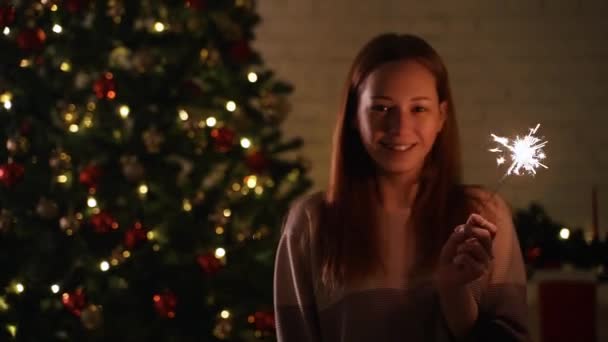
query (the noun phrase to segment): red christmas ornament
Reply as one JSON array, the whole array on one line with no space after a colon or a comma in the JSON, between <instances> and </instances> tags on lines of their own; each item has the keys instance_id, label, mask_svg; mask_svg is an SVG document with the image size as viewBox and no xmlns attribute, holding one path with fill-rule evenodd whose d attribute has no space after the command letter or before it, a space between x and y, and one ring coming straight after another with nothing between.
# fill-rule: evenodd
<instances>
[{"instance_id":1,"label":"red christmas ornament","mask_svg":"<svg viewBox=\"0 0 608 342\"><path fill-rule=\"evenodd\" d=\"M208 253L197 257L197 261L199 265L207 274L212 275L216 273L221 269L222 265L221 261L212 253Z\"/></svg>"},{"instance_id":2,"label":"red christmas ornament","mask_svg":"<svg viewBox=\"0 0 608 342\"><path fill-rule=\"evenodd\" d=\"M528 249L526 254L526 258L529 263L533 263L541 256L542 252L541 248L539 247L532 247Z\"/></svg>"},{"instance_id":3,"label":"red christmas ornament","mask_svg":"<svg viewBox=\"0 0 608 342\"><path fill-rule=\"evenodd\" d=\"M185 5L187 8L191 8L197 10L203 10L206 8L206 4L207 5L205 0L187 0L185 1Z\"/></svg>"},{"instance_id":4,"label":"red christmas ornament","mask_svg":"<svg viewBox=\"0 0 608 342\"><path fill-rule=\"evenodd\" d=\"M268 169L270 164L270 160L265 156L265 154L260 151L254 151L246 156L245 162L248 168L254 173L262 173Z\"/></svg>"},{"instance_id":5,"label":"red christmas ornament","mask_svg":"<svg viewBox=\"0 0 608 342\"><path fill-rule=\"evenodd\" d=\"M80 183L88 187L93 189L97 188L101 179L103 172L98 166L94 165L89 165L83 169L80 173L79 178Z\"/></svg>"},{"instance_id":6,"label":"red christmas ornament","mask_svg":"<svg viewBox=\"0 0 608 342\"><path fill-rule=\"evenodd\" d=\"M136 222L133 228L132 228L125 233L124 242L127 248L131 249L143 242L147 240L147 233L140 222Z\"/></svg>"},{"instance_id":7,"label":"red christmas ornament","mask_svg":"<svg viewBox=\"0 0 608 342\"><path fill-rule=\"evenodd\" d=\"M73 14L82 12L83 8L88 5L89 1L90 0L65 0L65 5L68 11L69 12Z\"/></svg>"},{"instance_id":8,"label":"red christmas ornament","mask_svg":"<svg viewBox=\"0 0 608 342\"><path fill-rule=\"evenodd\" d=\"M155 294L153 297L153 301L154 307L156 311L161 317L165 318L169 318L171 319L175 317L175 311L177 304L177 297L172 292L168 290L161 294Z\"/></svg>"},{"instance_id":9,"label":"red christmas ornament","mask_svg":"<svg viewBox=\"0 0 608 342\"><path fill-rule=\"evenodd\" d=\"M257 330L266 331L270 331L275 330L275 322L274 313L272 312L267 312L257 311L259 312L255 312L254 317L254 322L253 322Z\"/></svg>"},{"instance_id":10,"label":"red christmas ornament","mask_svg":"<svg viewBox=\"0 0 608 342\"><path fill-rule=\"evenodd\" d=\"M23 165L16 163L5 164L0 166L0 180L8 187L12 187L18 182L23 179L24 174L25 170Z\"/></svg>"},{"instance_id":11,"label":"red christmas ornament","mask_svg":"<svg viewBox=\"0 0 608 342\"><path fill-rule=\"evenodd\" d=\"M90 219L90 224L96 233L106 233L112 230L118 229L119 226L115 219L108 213L105 211L101 211L100 213L92 215Z\"/></svg>"},{"instance_id":12,"label":"red christmas ornament","mask_svg":"<svg viewBox=\"0 0 608 342\"><path fill-rule=\"evenodd\" d=\"M234 143L235 136L235 132L229 128L225 127L220 127L222 128L217 128L212 130L211 135L214 140L215 148L221 152L225 152L230 151Z\"/></svg>"},{"instance_id":13,"label":"red christmas ornament","mask_svg":"<svg viewBox=\"0 0 608 342\"><path fill-rule=\"evenodd\" d=\"M250 57L252 55L252 51L247 40L240 40L235 42L230 46L229 53L231 58L234 62L242 64L246 62Z\"/></svg>"},{"instance_id":14,"label":"red christmas ornament","mask_svg":"<svg viewBox=\"0 0 608 342\"><path fill-rule=\"evenodd\" d=\"M63 293L62 298L62 302L64 306L68 311L77 316L80 316L82 311L86 305L86 297L84 293L83 289L80 288L70 293Z\"/></svg>"},{"instance_id":15,"label":"red christmas ornament","mask_svg":"<svg viewBox=\"0 0 608 342\"><path fill-rule=\"evenodd\" d=\"M15 8L12 6L2 5L4 6L0 6L0 28L4 28L4 27L12 25L15 19Z\"/></svg>"},{"instance_id":16,"label":"red christmas ornament","mask_svg":"<svg viewBox=\"0 0 608 342\"><path fill-rule=\"evenodd\" d=\"M46 39L46 35L44 31L39 28L34 29L25 29L20 32L19 33L16 39L16 41L20 49L28 52L39 51L44 47L44 43Z\"/></svg>"},{"instance_id":17,"label":"red christmas ornament","mask_svg":"<svg viewBox=\"0 0 608 342\"><path fill-rule=\"evenodd\" d=\"M113 74L109 72L105 72L101 77L94 82L93 86L93 90L97 98L102 99L106 99L113 100L116 96L116 86Z\"/></svg>"}]
</instances>

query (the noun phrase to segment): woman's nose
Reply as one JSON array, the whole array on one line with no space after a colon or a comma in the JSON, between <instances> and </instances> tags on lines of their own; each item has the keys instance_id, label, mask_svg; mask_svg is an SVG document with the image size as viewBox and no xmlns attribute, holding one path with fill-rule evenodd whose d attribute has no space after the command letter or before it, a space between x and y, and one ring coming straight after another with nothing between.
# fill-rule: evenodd
<instances>
[{"instance_id":1,"label":"woman's nose","mask_svg":"<svg viewBox=\"0 0 608 342\"><path fill-rule=\"evenodd\" d=\"M403 131L409 127L411 127L411 115L405 111L395 108L388 112L386 118L386 131L390 133L398 133Z\"/></svg>"}]
</instances>

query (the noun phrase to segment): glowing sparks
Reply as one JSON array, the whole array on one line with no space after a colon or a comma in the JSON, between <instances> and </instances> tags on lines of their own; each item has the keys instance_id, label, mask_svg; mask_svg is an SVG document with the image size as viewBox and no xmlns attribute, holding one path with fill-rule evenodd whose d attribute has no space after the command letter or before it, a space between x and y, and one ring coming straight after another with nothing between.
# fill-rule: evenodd
<instances>
[{"instance_id":1,"label":"glowing sparks","mask_svg":"<svg viewBox=\"0 0 608 342\"><path fill-rule=\"evenodd\" d=\"M548 143L535 135L541 124L537 124L525 137L521 138L517 135L510 144L510 138L501 137L491 133L493 140L502 146L496 147L489 150L491 152L504 154L508 154L511 160L511 164L505 175L505 176L514 174L519 176L523 172L535 175L537 167L549 168L540 162L547 157L542 149ZM497 159L497 164L501 165L506 162L505 155L500 155Z\"/></svg>"}]
</instances>

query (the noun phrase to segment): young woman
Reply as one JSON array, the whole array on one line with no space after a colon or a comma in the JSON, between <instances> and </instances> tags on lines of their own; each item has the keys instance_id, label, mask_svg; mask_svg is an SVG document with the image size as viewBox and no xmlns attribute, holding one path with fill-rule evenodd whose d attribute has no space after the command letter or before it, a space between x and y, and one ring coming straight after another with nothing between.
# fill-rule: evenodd
<instances>
[{"instance_id":1,"label":"young woman","mask_svg":"<svg viewBox=\"0 0 608 342\"><path fill-rule=\"evenodd\" d=\"M334 136L330 183L327 191L302 197L292 205L284 223L276 257L274 287L277 336L279 341L444 341L463 340L486 341L528 341L525 273L519 245L508 207L500 197L481 188L462 185L457 126L446 67L436 52L424 39L411 35L383 34L367 43L355 59L347 81L342 108L339 112Z\"/></svg>"}]
</instances>

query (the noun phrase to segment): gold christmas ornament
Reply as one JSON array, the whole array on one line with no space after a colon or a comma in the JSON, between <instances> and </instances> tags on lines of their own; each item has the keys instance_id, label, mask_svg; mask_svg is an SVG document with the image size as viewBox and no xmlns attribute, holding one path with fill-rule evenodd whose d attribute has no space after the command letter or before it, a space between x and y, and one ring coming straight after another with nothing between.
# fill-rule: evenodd
<instances>
[{"instance_id":1,"label":"gold christmas ornament","mask_svg":"<svg viewBox=\"0 0 608 342\"><path fill-rule=\"evenodd\" d=\"M107 4L107 8L106 13L109 17L112 17L114 22L118 25L121 21L121 20L125 13L124 1L122 0L109 0Z\"/></svg>"},{"instance_id":2,"label":"gold christmas ornament","mask_svg":"<svg viewBox=\"0 0 608 342\"><path fill-rule=\"evenodd\" d=\"M74 78L74 85L77 89L81 90L89 86L91 82L92 78L91 75L84 72L77 72Z\"/></svg>"},{"instance_id":3,"label":"gold christmas ornament","mask_svg":"<svg viewBox=\"0 0 608 342\"><path fill-rule=\"evenodd\" d=\"M158 58L154 55L150 49L146 48L143 48L133 53L132 64L135 70L140 73L144 73L148 72L159 63Z\"/></svg>"},{"instance_id":4,"label":"gold christmas ornament","mask_svg":"<svg viewBox=\"0 0 608 342\"><path fill-rule=\"evenodd\" d=\"M103 315L101 307L93 304L90 304L82 311L81 316L81 321L84 327L88 330L95 330L99 328L103 325Z\"/></svg>"},{"instance_id":5,"label":"gold christmas ornament","mask_svg":"<svg viewBox=\"0 0 608 342\"><path fill-rule=\"evenodd\" d=\"M162 133L155 127L151 127L151 128L147 130L142 134L142 138L145 146L148 152L152 154L160 153L160 148L164 141L164 137Z\"/></svg>"},{"instance_id":6,"label":"gold christmas ornament","mask_svg":"<svg viewBox=\"0 0 608 342\"><path fill-rule=\"evenodd\" d=\"M276 124L280 124L284 121L288 114L291 110L291 105L285 96L279 95L266 91L262 93L261 97L256 99L252 99L250 103L253 107L261 111L266 121L270 123Z\"/></svg>"},{"instance_id":7,"label":"gold christmas ornament","mask_svg":"<svg viewBox=\"0 0 608 342\"><path fill-rule=\"evenodd\" d=\"M241 40L243 36L243 32L240 25L233 20L225 13L218 12L214 12L210 17L221 32L224 38L228 41L236 41Z\"/></svg>"},{"instance_id":8,"label":"gold christmas ornament","mask_svg":"<svg viewBox=\"0 0 608 342\"><path fill-rule=\"evenodd\" d=\"M203 48L200 52L200 58L202 63L207 65L208 66L212 67L217 65L221 62L221 58L220 54L218 50L214 48Z\"/></svg>"},{"instance_id":9,"label":"gold christmas ornament","mask_svg":"<svg viewBox=\"0 0 608 342\"><path fill-rule=\"evenodd\" d=\"M195 32L196 33L200 32L203 27L203 21L202 21L200 16L190 16L187 20L186 25L187 29L191 32Z\"/></svg>"},{"instance_id":10,"label":"gold christmas ornament","mask_svg":"<svg viewBox=\"0 0 608 342\"><path fill-rule=\"evenodd\" d=\"M123 46L115 47L111 52L109 56L109 66L112 68L116 68L120 69L127 70L131 69L133 65L132 62L132 54L131 50Z\"/></svg>"},{"instance_id":11,"label":"gold christmas ornament","mask_svg":"<svg viewBox=\"0 0 608 342\"><path fill-rule=\"evenodd\" d=\"M0 213L0 233L8 232L13 226L15 221L14 217L10 211L6 209L2 209Z\"/></svg>"},{"instance_id":12,"label":"gold christmas ornament","mask_svg":"<svg viewBox=\"0 0 608 342\"><path fill-rule=\"evenodd\" d=\"M226 319L222 318L219 318L213 331L214 336L220 339L226 339L230 338L232 331L232 321L230 318Z\"/></svg>"},{"instance_id":13,"label":"gold christmas ornament","mask_svg":"<svg viewBox=\"0 0 608 342\"><path fill-rule=\"evenodd\" d=\"M167 162L179 165L180 169L176 179L176 183L181 186L185 184L188 180L191 173L194 167L194 163L190 160L174 154L169 156L165 159Z\"/></svg>"},{"instance_id":14,"label":"gold christmas ornament","mask_svg":"<svg viewBox=\"0 0 608 342\"><path fill-rule=\"evenodd\" d=\"M126 250L125 250L123 246L116 246L112 251L110 260L113 265L114 266L115 266L125 261L125 259L126 259L131 256L130 252Z\"/></svg>"},{"instance_id":15,"label":"gold christmas ornament","mask_svg":"<svg viewBox=\"0 0 608 342\"><path fill-rule=\"evenodd\" d=\"M63 171L71 169L71 157L61 149L57 149L52 151L50 155L49 161L49 165L53 170L58 171Z\"/></svg>"},{"instance_id":16,"label":"gold christmas ornament","mask_svg":"<svg viewBox=\"0 0 608 342\"><path fill-rule=\"evenodd\" d=\"M26 153L29 149L29 142L27 138L20 136L15 136L17 137L12 137L8 139L7 140L6 147L9 152L13 155L17 155Z\"/></svg>"},{"instance_id":17,"label":"gold christmas ornament","mask_svg":"<svg viewBox=\"0 0 608 342\"><path fill-rule=\"evenodd\" d=\"M43 197L39 200L36 210L37 214L44 219L50 220L58 216L58 207L57 203L51 200L50 200Z\"/></svg>"},{"instance_id":18,"label":"gold christmas ornament","mask_svg":"<svg viewBox=\"0 0 608 342\"><path fill-rule=\"evenodd\" d=\"M205 199L205 193L202 191L198 191L195 196L193 200L193 203L198 206L198 205L202 205Z\"/></svg>"},{"instance_id":19,"label":"gold christmas ornament","mask_svg":"<svg viewBox=\"0 0 608 342\"><path fill-rule=\"evenodd\" d=\"M77 215L72 214L68 214L68 215L61 217L59 221L60 226L61 230L65 232L66 234L71 235L75 233L80 229L81 224L78 213Z\"/></svg>"},{"instance_id":20,"label":"gold christmas ornament","mask_svg":"<svg viewBox=\"0 0 608 342\"><path fill-rule=\"evenodd\" d=\"M238 7L243 8L248 10L252 10L254 7L254 5L253 0L235 0L235 6Z\"/></svg>"},{"instance_id":21,"label":"gold christmas ornament","mask_svg":"<svg viewBox=\"0 0 608 342\"><path fill-rule=\"evenodd\" d=\"M145 174L145 170L142 164L138 160L136 156L121 156L122 172L126 179L132 182L137 182L144 178Z\"/></svg>"}]
</instances>

